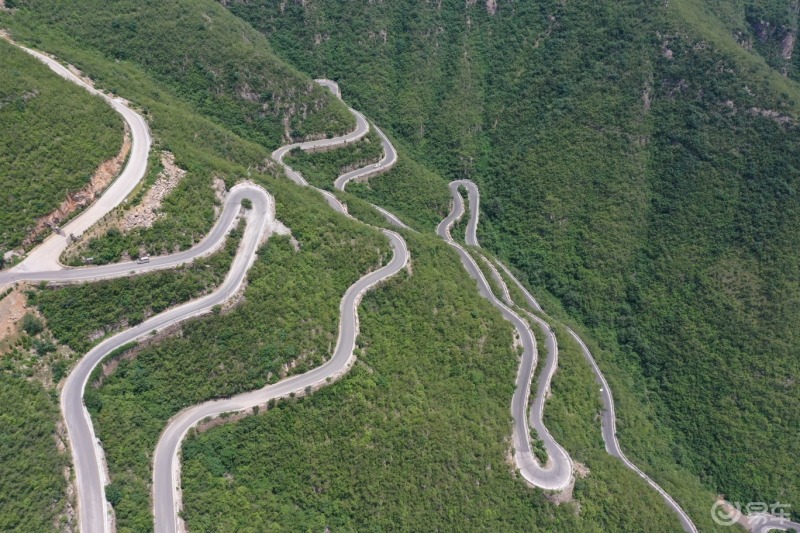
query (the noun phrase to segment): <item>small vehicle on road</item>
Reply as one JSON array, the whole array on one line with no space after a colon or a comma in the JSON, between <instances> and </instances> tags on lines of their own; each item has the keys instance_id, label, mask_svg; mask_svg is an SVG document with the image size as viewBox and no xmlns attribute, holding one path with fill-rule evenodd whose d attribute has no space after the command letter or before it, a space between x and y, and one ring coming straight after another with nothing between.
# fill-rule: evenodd
<instances>
[{"instance_id":1,"label":"small vehicle on road","mask_svg":"<svg viewBox=\"0 0 800 533\"><path fill-rule=\"evenodd\" d=\"M150 262L150 258L149 255L142 255L137 259L137 263L140 264L145 264Z\"/></svg>"}]
</instances>

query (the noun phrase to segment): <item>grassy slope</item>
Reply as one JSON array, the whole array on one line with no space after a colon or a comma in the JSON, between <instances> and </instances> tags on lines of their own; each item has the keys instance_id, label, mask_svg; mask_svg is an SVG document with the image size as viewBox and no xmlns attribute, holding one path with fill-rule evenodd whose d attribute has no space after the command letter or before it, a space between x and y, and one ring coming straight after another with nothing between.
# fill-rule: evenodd
<instances>
[{"instance_id":1,"label":"grassy slope","mask_svg":"<svg viewBox=\"0 0 800 533\"><path fill-rule=\"evenodd\" d=\"M492 17L481 3L469 8L462 4L422 5L412 1L353 6L324 0L305 5L292 4L281 13L268 2L232 3L231 10L265 31L276 50L302 69L337 78L353 104L411 147L412 152L448 178L473 177L484 193L481 233L486 244L519 268L533 286L550 292L566 313L589 327L598 344L602 366L619 380L623 442L637 460L656 469L670 461L699 475L708 487L739 500L800 502L800 487L791 472L798 470L799 397L790 377L798 374L797 337L790 325L798 320L797 232L797 130L748 113L753 106L791 115L798 104L796 85L770 70L762 58L742 51L723 30L687 8L691 2L673 2L667 9L640 2L550 2L501 4ZM634 391L639 399L625 399L625 391Z\"/></svg>"},{"instance_id":2,"label":"grassy slope","mask_svg":"<svg viewBox=\"0 0 800 533\"><path fill-rule=\"evenodd\" d=\"M488 304L479 298L459 262L439 240L409 235L414 274L404 281L390 283L390 293L373 297L393 304L391 313L377 310L368 296L361 313L363 329L359 366L341 384L299 402L233 425L213 429L185 445L184 489L194 497L186 503L190 529L204 531L251 526L258 529L292 530L329 527L348 530L384 529L395 523L408 530L526 530L534 524L543 530L618 531L677 531L675 518L642 480L606 454L599 432L597 386L577 347L559 330L561 360L547 412L548 425L573 456L591 470L590 476L577 482L575 492L579 518L542 504L539 493L527 493L501 460L508 443L507 406L517 362L502 338L508 338L508 325L487 312ZM681 487L678 493L705 532L714 530L706 512L714 499L695 481L668 461L657 465L670 490ZM310 179L321 186L334 180L326 153L303 158ZM407 178L395 169L371 182L378 191ZM465 342L466 331L480 331L480 340ZM470 429L474 423L483 428L479 434ZM458 509L459 513L443 513L440 509Z\"/></svg>"},{"instance_id":3,"label":"grassy slope","mask_svg":"<svg viewBox=\"0 0 800 533\"><path fill-rule=\"evenodd\" d=\"M716 45L726 48L754 66L763 75L768 76L779 90L793 93L792 98L797 102L797 87L785 80L786 76L796 81L800 78L796 40L798 28L798 4L792 0L704 0L698 3L680 0L672 4L675 10L689 26L697 28L706 38L713 38Z\"/></svg>"},{"instance_id":4,"label":"grassy slope","mask_svg":"<svg viewBox=\"0 0 800 533\"><path fill-rule=\"evenodd\" d=\"M594 472L575 489L581 511L570 505L552 506L540 491L527 489L504 460L509 447L510 425L508 406L518 362L510 349L510 328L484 300L477 299L474 287L454 253L433 236L409 235L414 274L389 282L386 287L365 297L361 310L362 331L358 364L342 382L306 398L230 425L218 427L191 439L184 448L183 478L187 519L192 531L214 531L242 529L288 531L325 529L352 531L399 529L413 531L679 531L676 519L643 484L604 454L593 415L598 401L582 375L571 374L574 380L583 380L558 407L581 421L569 423L569 436L578 448L592 450L580 456Z\"/></svg>"},{"instance_id":5,"label":"grassy slope","mask_svg":"<svg viewBox=\"0 0 800 533\"><path fill-rule=\"evenodd\" d=\"M213 222L215 197L211 188L212 177L221 177L229 186L250 174L277 172L267 161L271 150L283 143L285 122L291 135L302 137L317 132L337 133L353 128L353 120L343 105L304 76L275 58L263 37L212 1L185 1L173 2L153 2L148 7L139 2L21 2L13 14L0 12L0 25L9 27L16 39L58 53L60 58L79 67L99 85L128 99L146 114L157 148L173 151L178 166L189 171L175 191L165 201L161 211L166 215L149 229L135 230L124 236L112 233L89 244L89 254L98 262L112 262L126 252L136 254L140 246L152 254L191 247L207 232ZM153 157L149 182L154 179L158 162ZM123 29L116 27L124 19Z\"/></svg>"},{"instance_id":6,"label":"grassy slope","mask_svg":"<svg viewBox=\"0 0 800 533\"><path fill-rule=\"evenodd\" d=\"M68 193L75 191L88 184L90 177L99 164L117 154L122 142L122 120L103 100L60 78L37 60L5 41L0 40L0 180L0 188L4 191L0 207L0 259L3 252L19 246L37 219L55 210Z\"/></svg>"},{"instance_id":7,"label":"grassy slope","mask_svg":"<svg viewBox=\"0 0 800 533\"><path fill-rule=\"evenodd\" d=\"M288 119L288 130L294 137L323 132L342 132L353 124L346 109L321 88L274 56L267 41L250 27L230 15L216 2L209 0L183 0L172 2L119 0L104 2L90 0L68 4L51 0L26 0L18 3L21 16L30 16L73 37L82 46L102 51L107 59L134 62L207 115L213 117L241 136L273 148L283 143L285 130L284 118Z\"/></svg>"},{"instance_id":8,"label":"grassy slope","mask_svg":"<svg viewBox=\"0 0 800 533\"><path fill-rule=\"evenodd\" d=\"M386 260L389 245L381 234L334 214L316 193L282 182L273 182L267 185L276 196L278 218L289 226L300 247L296 252L287 237L274 236L262 250L249 275L243 302L228 314L187 324L179 337L168 339L143 351L132 361L123 362L99 389L86 396L97 425L98 436L103 440L112 480L122 496L115 506L119 531L150 531L152 527L150 499L150 461L158 436L169 418L182 408L209 399L252 390L274 381L285 371L283 365L297 360L292 372L303 372L326 359L335 345L340 297L357 278Z\"/></svg>"},{"instance_id":9,"label":"grassy slope","mask_svg":"<svg viewBox=\"0 0 800 533\"><path fill-rule=\"evenodd\" d=\"M788 100L788 105L796 114L800 109L800 88L797 84L798 76L796 65L797 53L787 60L782 57L782 42L788 32L797 31L797 14L792 9L790 0L738 0L734 2L721 2L717 0L705 0L701 2L679 0L670 5L672 16L679 20L683 29L688 30L698 38L712 42L714 46L736 59L738 69L747 73L746 77L764 84L770 92L781 95ZM759 36L761 23L765 23L764 41Z\"/></svg>"}]
</instances>

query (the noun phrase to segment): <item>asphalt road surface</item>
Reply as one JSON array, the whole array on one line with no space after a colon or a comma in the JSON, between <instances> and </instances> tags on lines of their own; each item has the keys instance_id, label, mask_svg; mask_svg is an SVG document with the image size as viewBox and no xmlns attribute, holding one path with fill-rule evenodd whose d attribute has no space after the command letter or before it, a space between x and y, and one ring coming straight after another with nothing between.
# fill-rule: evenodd
<instances>
[{"instance_id":1,"label":"asphalt road surface","mask_svg":"<svg viewBox=\"0 0 800 533\"><path fill-rule=\"evenodd\" d=\"M117 278L140 273L167 269L182 265L212 253L220 247L239 214L238 209L224 209L222 214L208 235L199 243L191 249L170 255L153 257L145 264L139 264L135 261L124 262L100 266L73 268L60 268L53 270L36 270L32 268L26 271L10 270L0 272L0 288L14 282L23 281L50 281L55 282L94 281ZM232 189L226 203L238 201L247 196L246 192L259 189L262 195L264 190L252 185L241 185Z\"/></svg>"},{"instance_id":2,"label":"asphalt road surface","mask_svg":"<svg viewBox=\"0 0 800 533\"><path fill-rule=\"evenodd\" d=\"M291 180L300 185L312 187L320 193L334 210L348 216L347 208L330 192L310 185L304 177L284 162L284 158L290 151L297 149L308 151L319 151L343 146L361 139L369 132L370 126L364 115L349 107L356 120L356 129L344 136L328 139L295 143L281 147L272 153L272 157L283 167L286 174ZM356 169L337 178L334 184L336 189L343 191L347 183L353 180L366 179L375 175L385 172L395 165L398 157L395 148L383 132L376 127L376 131L381 139L384 155L379 163ZM379 211L390 224L405 229L411 229L395 215L381 207L371 204L375 209ZM337 97L341 99L341 91L337 83L331 80L317 78L316 82L327 88Z\"/></svg>"},{"instance_id":3,"label":"asphalt road surface","mask_svg":"<svg viewBox=\"0 0 800 533\"><path fill-rule=\"evenodd\" d=\"M609 454L620 459L626 467L634 471L662 496L666 503L678 516L684 530L688 533L697 533L697 529L692 520L674 499L653 480L627 458L621 448L616 435L616 418L612 392L590 351L582 339L569 326L563 326L579 345L585 358L589 363L595 376L595 381L599 385L601 398L604 408L601 421L601 432L606 450ZM503 263L499 263L500 267L522 292L527 304L532 308L542 313L544 312L539 303Z\"/></svg>"},{"instance_id":4,"label":"asphalt road surface","mask_svg":"<svg viewBox=\"0 0 800 533\"><path fill-rule=\"evenodd\" d=\"M255 259L259 244L274 216L274 204L271 197L262 189L245 185L232 190L225 207L225 211L239 211L241 200L246 197L251 200L253 207L245 212L247 223L242 242L229 272L221 285L212 293L168 310L101 342L81 359L66 379L61 395L61 407L68 431L76 474L81 530L86 532L109 531L107 507L104 488L107 481L104 474L102 449L96 438L89 414L83 402L83 395L91 373L110 352L128 343L187 319L210 312L213 307L226 301L238 291L250 267Z\"/></svg>"},{"instance_id":5,"label":"asphalt road surface","mask_svg":"<svg viewBox=\"0 0 800 533\"><path fill-rule=\"evenodd\" d=\"M405 241L395 232L383 230L393 250L393 258L387 265L362 277L347 290L340 303L340 319L337 345L330 359L322 365L303 374L287 378L275 384L230 398L206 402L186 409L171 419L160 437L154 454L153 489L155 531L159 533L173 533L185 529L180 517L182 498L180 479L180 448L186 433L204 419L228 412L243 412L258 406L265 406L269 400L286 397L293 393L303 393L328 384L348 371L355 359L354 350L359 328L357 309L363 294L380 282L396 274L406 266L409 256ZM294 148L310 151L344 146L366 134L369 126L361 113L352 110L357 122L356 130L344 136L320 141L293 144L276 150L272 155L296 184L310 186L305 179L283 161L284 156ZM396 152L384 135L379 131L384 143L386 165L378 168L373 165L347 174L354 176L372 175L389 170L396 160ZM327 191L314 188L323 195L334 210L347 215L346 207ZM316 80L339 97L338 85L328 80ZM389 216L404 226L392 213L385 212Z\"/></svg>"},{"instance_id":6,"label":"asphalt road surface","mask_svg":"<svg viewBox=\"0 0 800 533\"><path fill-rule=\"evenodd\" d=\"M542 411L534 405L528 417L530 385L537 359L536 340L527 322L495 296L477 263L469 253L452 239L450 232L452 225L464 215L465 210L459 188L463 186L467 187L471 205L465 240L468 244L477 245L476 229L477 225L477 188L471 182L460 180L450 184L453 201L453 209L437 228L437 234L456 249L468 273L477 281L480 294L491 302L516 329L522 346L521 360L511 407L513 423L512 441L514 448L514 460L523 478L534 486L548 490L563 490L571 483L573 467L571 458L549 433L542 420ZM533 454L531 446L529 423L533 426L547 453L549 459L545 465L540 464Z\"/></svg>"},{"instance_id":7,"label":"asphalt road surface","mask_svg":"<svg viewBox=\"0 0 800 533\"><path fill-rule=\"evenodd\" d=\"M101 445L97 441L89 415L83 403L83 394L89 377L96 366L109 352L125 344L188 318L206 313L235 294L254 260L257 247L274 221L274 202L265 190L253 184L243 183L233 188L227 196L222 215L210 232L199 244L189 250L175 254L153 258L146 264L131 262L103 266L63 269L56 259L67 242L52 238L34 250L18 268L0 273L0 287L19 281L42 281L65 282L92 281L122 277L176 267L212 253L222 245L229 231L242 212L241 201L246 198L252 201L252 208L244 212L247 224L240 248L229 272L222 284L211 294L169 310L102 342L82 358L67 378L61 393L61 408L68 432L77 481L78 508L80 527L83 532L110 531L105 493L105 478ZM112 210L130 191L130 186L115 188L111 187L102 198L108 200L103 209ZM104 214L94 204L70 225L100 219ZM146 161L131 160L126 168L146 168L147 153L137 155Z\"/></svg>"},{"instance_id":8,"label":"asphalt road surface","mask_svg":"<svg viewBox=\"0 0 800 533\"><path fill-rule=\"evenodd\" d=\"M376 125L374 127L381 140L384 156L378 163L359 169L354 170L338 177L334 183L335 188L339 190L344 191L348 183L352 181L364 181L378 174L385 172L396 164L398 157L396 150L386 135ZM374 204L369 204L374 208L379 211L390 224L405 229L411 229L395 215L387 210ZM338 95L338 89L334 93Z\"/></svg>"},{"instance_id":9,"label":"asphalt road surface","mask_svg":"<svg viewBox=\"0 0 800 533\"><path fill-rule=\"evenodd\" d=\"M159 533L170 533L182 530L179 513L182 506L180 487L180 446L188 430L207 417L212 417L227 412L239 412L265 405L269 400L286 397L292 393L301 393L310 388L315 389L333 381L349 369L355 358L353 352L358 331L357 309L361 298L368 289L399 272L407 264L408 253L404 240L396 233L386 230L385 234L389 238L394 254L389 264L362 277L348 289L340 303L340 315L339 334L335 350L331 358L324 364L304 374L290 377L272 385L227 399L206 402L183 411L173 417L159 439L154 456L153 484L155 523L155 531Z\"/></svg>"},{"instance_id":10,"label":"asphalt road surface","mask_svg":"<svg viewBox=\"0 0 800 533\"><path fill-rule=\"evenodd\" d=\"M622 451L616 435L616 420L613 399L609 386L585 343L572 329L565 326L567 330L580 346L584 356L591 365L596 381L600 385L601 397L604 408L601 424L602 435L607 452L611 455L620 459L627 467L635 472L662 496L666 503L678 516L684 530L688 533L697 533L696 527L690 518L671 496L627 458ZM531 320L537 323L545 336L548 355L544 369L541 373L537 385L537 391L530 415L530 421L539 435L542 431L547 431L541 422L544 405L550 386L551 379L557 367L557 341L547 322L533 314L523 310ZM461 180L451 183L454 202L463 204L458 188L463 187L467 189L470 206L470 217L465 236L465 243L474 246L479 246L476 233L480 197L478 188L472 181ZM539 312L544 313L539 303L511 272L506 266L498 262L500 267L522 292L527 305ZM495 280L501 288L505 302L510 306L514 305L505 282L491 261L483 257ZM449 224L455 222L454 218Z\"/></svg>"},{"instance_id":11,"label":"asphalt road surface","mask_svg":"<svg viewBox=\"0 0 800 533\"><path fill-rule=\"evenodd\" d=\"M68 244L67 235L80 235L126 199L146 173L151 138L145 120L121 99L102 93L47 55L16 45L48 65L55 73L105 99L126 120L132 134L132 149L125 169L100 198L62 229L62 235L51 235L12 270L0 272L0 288L17 281L79 282L115 278L179 266L209 254L221 246L233 224L242 216L247 220L244 236L231 268L222 284L212 293L169 310L102 342L82 358L65 381L61 396L61 406L68 431L76 472L80 529L85 532L110 531L102 451L83 401L83 391L94 368L112 350L189 318L206 313L238 292L259 246L270 233L275 221L274 203L269 193L249 182L235 186L227 196L222 215L206 238L190 250L166 256L155 257L145 264L131 262L95 267L65 268L57 260ZM545 334L548 355L546 366L539 379L533 405L526 417L531 377L536 364L536 342L528 323L510 308L513 304L504 281L492 262L483 257L503 292L504 303L497 299L474 258L450 238L450 227L466 212L458 188L466 187L471 208L464 242L476 247L480 196L476 185L463 179L450 184L454 208L436 232L457 250L465 267L478 284L479 290L517 328L523 350L512 407L515 459L523 477L535 486L552 490L564 489L572 479L572 462L567 452L552 438L542 422L542 411L551 378L557 365L557 342L546 321L528 312ZM244 411L278 398L324 385L347 371L354 360L353 351L358 333L357 307L365 291L405 268L409 255L404 240L396 233L384 230L395 254L389 264L362 277L348 289L341 302L339 336L333 356L322 366L256 391L191 407L175 416L164 431L154 454L154 509L157 531L176 531L180 526L178 515L181 506L179 448L187 431L206 417L234 411ZM658 491L679 517L686 532L698 531L688 516L672 498L623 454L616 436L616 422L612 392L586 345L575 332L567 327L593 369L604 406L602 433L606 449ZM272 156L285 168L287 176L298 184L308 185L304 177L283 163L283 156L294 148L310 151L334 148L362 139L371 126L360 113L351 109L356 119L356 129L344 136L288 145L276 150ZM334 184L341 191L350 181L365 179L389 169L397 162L397 152L382 131L377 128L385 152L381 162L341 175ZM799 524L764 514L750 517L748 529L758 533L776 529L800 529ZM549 459L544 467L537 462L530 449L529 422L546 447ZM537 301L501 262L497 264L520 289L530 307L543 313ZM318 189L334 210L347 215L347 208L332 193ZM407 228L394 214L374 205L394 225ZM339 85L329 80L316 80L340 98ZM254 206L248 210L241 209L241 201L247 197Z\"/></svg>"},{"instance_id":12,"label":"asphalt road surface","mask_svg":"<svg viewBox=\"0 0 800 533\"><path fill-rule=\"evenodd\" d=\"M91 93L105 99L123 118L128 125L131 133L132 146L128 161L122 172L94 203L62 228L62 235L52 234L20 263L14 267L14 271L23 272L50 270L57 270L61 266L58 259L68 244L67 238L71 234L76 236L80 235L118 205L130 194L145 175L151 143L150 133L145 120L128 106L124 100L107 95L97 90L55 60L41 53L16 44L20 48L43 62L58 75L82 87Z\"/></svg>"},{"instance_id":13,"label":"asphalt road surface","mask_svg":"<svg viewBox=\"0 0 800 533\"><path fill-rule=\"evenodd\" d=\"M384 154L382 158L379 162L344 174L338 177L334 183L335 188L343 191L349 181L363 181L374 175L384 172L396 164L397 160L397 153L390 141L380 129L375 126L375 129L381 139L382 146Z\"/></svg>"},{"instance_id":14,"label":"asphalt road surface","mask_svg":"<svg viewBox=\"0 0 800 533\"><path fill-rule=\"evenodd\" d=\"M791 529L800 532L800 523L791 521L764 513L746 517L745 520L748 524L747 528L756 533L767 533L774 530L787 530Z\"/></svg>"}]
</instances>

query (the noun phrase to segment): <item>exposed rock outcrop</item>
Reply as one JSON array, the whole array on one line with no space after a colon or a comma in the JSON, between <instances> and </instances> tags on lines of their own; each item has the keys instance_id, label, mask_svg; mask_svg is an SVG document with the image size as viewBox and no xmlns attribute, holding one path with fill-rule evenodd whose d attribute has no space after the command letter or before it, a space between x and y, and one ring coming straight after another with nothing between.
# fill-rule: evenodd
<instances>
[{"instance_id":1,"label":"exposed rock outcrop","mask_svg":"<svg viewBox=\"0 0 800 533\"><path fill-rule=\"evenodd\" d=\"M136 228L150 228L160 215L159 210L164 199L179 183L187 172L175 164L174 154L164 151L161 156L161 161L163 168L156 181L144 196L141 203L126 213L120 225L121 231L126 232Z\"/></svg>"},{"instance_id":2,"label":"exposed rock outcrop","mask_svg":"<svg viewBox=\"0 0 800 533\"><path fill-rule=\"evenodd\" d=\"M57 227L72 214L92 203L99 194L109 186L120 172L131 148L130 133L126 124L122 147L119 153L113 158L101 164L91 178L88 184L79 190L68 194L66 198L55 211L37 220L32 230L23 242L23 246L27 247L34 243L37 237L48 229Z\"/></svg>"},{"instance_id":3,"label":"exposed rock outcrop","mask_svg":"<svg viewBox=\"0 0 800 533\"><path fill-rule=\"evenodd\" d=\"M748 110L749 114L755 116L759 116L770 119L779 124L784 124L792 122L792 118L777 111L773 110L757 108L758 107L753 107Z\"/></svg>"}]
</instances>

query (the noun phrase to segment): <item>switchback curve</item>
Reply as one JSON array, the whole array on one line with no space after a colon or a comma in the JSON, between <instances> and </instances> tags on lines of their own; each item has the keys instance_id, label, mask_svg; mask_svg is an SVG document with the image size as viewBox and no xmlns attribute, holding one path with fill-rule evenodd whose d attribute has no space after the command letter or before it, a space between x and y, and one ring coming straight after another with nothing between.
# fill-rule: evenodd
<instances>
[{"instance_id":1,"label":"switchback curve","mask_svg":"<svg viewBox=\"0 0 800 533\"><path fill-rule=\"evenodd\" d=\"M146 266L133 263L65 270L57 259L67 245L66 236L52 235L10 271L0 272L0 288L16 281L86 281L112 278L173 267L210 253L220 245L240 213L239 205L245 196L255 203L253 211L245 214L248 221L242 246L226 279L214 293L154 317L160 324L150 323L144 331L148 332L205 312L217 301L223 301L236 290L253 259L258 241L249 236L264 232L274 216L274 204L266 191L251 184L242 184L231 191L220 219L206 238L189 251L153 259ZM132 152L125 169L102 197L63 228L63 235L79 235L119 204L134 188L145 174L151 141L146 122L122 100L96 90L50 57L13 43L49 66L57 74L102 97L123 116L132 133ZM672 498L624 455L616 437L614 405L610 389L586 345L574 331L566 328L580 346L602 389L602 399L605 409L602 424L602 433L607 451L647 481L679 516L686 532L697 532L693 522ZM477 188L470 182L462 180L454 191L454 203L461 203L460 213L455 207L436 231L457 249L465 266L478 281L481 292L494 303L499 303L504 316L510 313L521 321L520 317L492 296L489 285L472 257L449 237L449 227L463 215L463 203L457 191L458 186L467 187L471 209L465 240L468 245L478 246L476 233L479 197ZM88 425L89 441L76 447L93 456L99 473L101 452L98 448L86 410L65 391L71 383L80 384L81 397L86 380L99 359L90 352L79 364L70 376L62 394L62 410L67 402L74 406L80 405L81 416ZM343 308L349 301L355 308L364 291L382 279L401 269L407 258L407 251L399 235L386 231L395 254L390 264L364 277L349 289L342 301ZM369 125L360 113L353 111L357 121L357 128L346 136L290 145L277 150L273 155L281 164L284 155L295 146L305 150L324 149L360 139L369 131ZM84 500L89 491L81 489L80 477L100 479L103 473L82 474L75 456L79 487L79 506L81 529L85 531L108 531L108 524L103 516L103 526L90 516L95 513ZM375 168L367 167L339 177L335 188L342 190L349 181L377 173ZM381 172L395 163L396 154L383 133L376 128L384 143L384 158L378 168ZM522 291L528 305L542 313L539 303L501 262L499 266ZM103 346L110 352L107 343L124 338L123 344L142 335L131 329L107 340L96 348ZM766 527L780 528L799 526L765 516L756 530ZM243 409L237 398L215 402L222 412ZM320 191L335 210L346 214L346 207L327 191ZM374 206L394 225L408 228L398 218L378 206ZM287 177L301 184L307 184L301 176L286 166ZM338 85L328 80L316 80L339 96ZM546 323L534 315L530 315L545 331ZM264 389L247 394L260 395L259 402L265 397ZM102 492L95 500L105 506L105 498ZM509 305L513 304L505 287L504 298ZM77 452L73 435L70 431L74 457ZM491 262L487 260L494 276L497 272ZM268 394L282 395L280 390L274 389ZM285 387L293 387L287 380Z\"/></svg>"},{"instance_id":2,"label":"switchback curve","mask_svg":"<svg viewBox=\"0 0 800 533\"><path fill-rule=\"evenodd\" d=\"M131 108L125 100L99 91L54 59L42 53L23 46L6 37L8 41L47 65L56 74L83 88L92 94L101 97L120 114L129 127L132 145L128 161L122 172L97 200L63 227L60 234L53 234L46 238L43 243L30 252L24 260L12 269L17 272L25 272L61 269L59 258L69 243L68 238L69 234L80 235L123 201L135 188L144 176L147 169L148 156L152 142L148 126L143 117ZM0 288L4 284L0 280Z\"/></svg>"},{"instance_id":3,"label":"switchback curve","mask_svg":"<svg viewBox=\"0 0 800 533\"><path fill-rule=\"evenodd\" d=\"M106 477L103 466L103 453L95 434L91 419L83 401L86 386L95 368L110 352L131 342L180 322L209 312L232 297L240 288L250 267L254 262L259 244L268 233L269 223L274 220L274 201L264 190L251 185L243 185L232 190L226 205L226 211L237 211L242 199L248 198L254 206L245 213L247 222L242 241L228 273L221 285L209 294L170 309L103 341L81 358L66 379L61 394L61 409L68 432L77 481L78 505L81 530L89 532L108 531L110 527L105 492Z\"/></svg>"},{"instance_id":4,"label":"switchback curve","mask_svg":"<svg viewBox=\"0 0 800 533\"><path fill-rule=\"evenodd\" d=\"M450 232L452 225L463 216L465 211L459 188L464 185L470 194L471 212L467 227L466 240L468 244L477 245L476 229L478 188L467 180L450 182L453 204L452 212L438 225L437 234L456 250L469 274L477 281L480 294L491 302L515 328L522 346L521 360L511 407L513 422L512 440L514 449L514 460L522 477L533 486L548 490L562 490L568 487L572 481L573 465L569 454L557 443L544 426L541 409L534 408L530 410L530 421L547 452L548 462L542 466L535 457L531 446L528 411L530 385L537 359L537 353L535 336L526 321L494 295L488 282L474 258L461 246L452 239Z\"/></svg>"},{"instance_id":5,"label":"switchback curve","mask_svg":"<svg viewBox=\"0 0 800 533\"><path fill-rule=\"evenodd\" d=\"M300 375L292 376L261 389L225 399L209 401L183 410L171 419L160 437L154 453L153 470L153 491L155 532L160 533L171 533L184 530L180 515L182 500L180 485L180 451L182 442L189 430L207 417L214 417L226 412L243 412L258 406L264 406L271 400L318 388L332 382L347 372L355 360L354 351L359 325L357 309L364 292L401 271L408 263L409 255L406 243L400 235L392 231L382 230L389 240L394 253L391 262L376 271L368 273L348 288L340 303L340 319L337 343L331 358L322 365ZM351 109L357 121L356 129L349 134L336 138L292 144L280 148L273 153L273 157L284 169L287 176L299 185L310 186L302 176L283 161L285 155L295 148L310 151L341 146L363 137L369 131L369 125L361 114ZM346 207L333 195L327 191L312 187L322 194L333 210L349 216ZM340 93L337 84L328 80L317 80L320 84L329 88L339 97ZM384 155L396 160L396 152L386 138L390 151ZM388 221L399 220L386 211ZM382 171L387 170L392 165L387 165ZM368 167L365 172L373 171Z\"/></svg>"},{"instance_id":6,"label":"switchback curve","mask_svg":"<svg viewBox=\"0 0 800 533\"><path fill-rule=\"evenodd\" d=\"M697 533L697 529L690 517L670 495L645 473L628 459L620 447L616 434L616 418L613 397L607 382L588 348L584 342L571 328L563 326L579 345L584 356L590 364L596 380L601 386L601 397L604 409L601 425L601 431L606 450L609 454L621 460L626 467L634 471L661 495L668 507L677 514L683 528L688 533ZM557 366L557 345L554 334L548 323L538 316L523 309L530 319L537 322L548 340L548 359L544 370L540 376L537 392L530 414L534 427L538 430L537 422L541 422L544 403L550 386L550 382ZM465 243L478 247L477 228L480 195L476 184L467 180L453 181L450 186L454 202L464 204L458 189L463 186L467 191L470 204L470 216L465 235ZM544 314L542 307L526 288L510 271L503 263L498 261L499 266L521 291L528 306L540 313ZM501 287L504 300L510 305L514 305L504 281L492 262L482 255L494 278ZM452 213L443 223L449 220L448 227L453 224L458 217L451 219ZM538 414L538 420L534 422L534 414Z\"/></svg>"},{"instance_id":7,"label":"switchback curve","mask_svg":"<svg viewBox=\"0 0 800 533\"><path fill-rule=\"evenodd\" d=\"M127 106L124 100L103 94L50 57L11 42L43 62L60 76L103 98L124 117L132 133L133 148L125 169L99 200L63 228L63 235L53 235L28 255L25 260L13 269L0 273L0 288L18 281L51 281L66 282L108 279L175 267L211 253L220 246L242 210L240 206L243 199L248 198L253 206L244 212L247 223L242 242L228 274L222 284L212 293L164 312L136 326L105 340L85 355L67 377L61 395L61 406L68 432L77 481L79 528L86 532L109 531L111 527L105 495L105 476L102 451L83 401L85 387L94 369L108 353L134 340L192 317L208 312L237 292L254 260L259 245L270 233L275 221L274 201L262 187L243 182L230 191L221 215L209 234L195 247L181 253L152 258L147 264L131 262L95 267L65 269L57 259L68 244L65 235L82 233L123 201L145 175L151 142L149 131L143 117ZM365 291L376 283L400 270L407 263L408 253L401 236L384 230L395 253L390 264L361 278L348 290L342 302L342 311L346 324L341 326L337 354L344 353L357 331L357 318L348 313L348 304L352 304L352 312ZM325 148L361 138L368 130L368 123L356 112L357 128L345 137L301 143L303 149ZM331 359L325 369L332 372L350 363L340 357ZM346 208L331 194L321 190L333 208L346 214ZM237 397L229 402L242 401L248 398ZM313 373L305 379L316 377Z\"/></svg>"}]
</instances>

